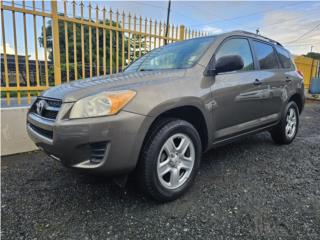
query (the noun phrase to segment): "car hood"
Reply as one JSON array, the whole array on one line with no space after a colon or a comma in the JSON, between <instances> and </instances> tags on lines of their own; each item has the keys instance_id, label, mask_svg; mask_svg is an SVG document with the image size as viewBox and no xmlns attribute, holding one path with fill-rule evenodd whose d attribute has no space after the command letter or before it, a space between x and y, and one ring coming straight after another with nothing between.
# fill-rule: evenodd
<instances>
[{"instance_id":1,"label":"car hood","mask_svg":"<svg viewBox=\"0 0 320 240\"><path fill-rule=\"evenodd\" d=\"M64 102L74 102L84 97L88 96L93 95L102 91L113 91L129 89L138 91L143 85L149 85L157 83L165 82L174 80L183 76L186 70L164 70L162 71L134 72L135 73L121 73L98 77L91 79L78 80L68 83L63 84L59 86L53 87L42 93L43 98L44 97L60 99Z\"/></svg>"}]
</instances>

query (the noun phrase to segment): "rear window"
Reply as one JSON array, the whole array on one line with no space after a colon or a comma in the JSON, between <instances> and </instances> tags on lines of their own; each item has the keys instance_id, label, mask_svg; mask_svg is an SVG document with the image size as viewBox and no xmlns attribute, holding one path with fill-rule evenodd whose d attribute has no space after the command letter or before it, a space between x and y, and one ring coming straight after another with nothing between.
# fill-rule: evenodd
<instances>
[{"instance_id":1,"label":"rear window","mask_svg":"<svg viewBox=\"0 0 320 240\"><path fill-rule=\"evenodd\" d=\"M253 43L255 51L260 67L260 69L272 69L279 68L275 53L272 46L271 45L256 41L253 41Z\"/></svg>"},{"instance_id":2,"label":"rear window","mask_svg":"<svg viewBox=\"0 0 320 240\"><path fill-rule=\"evenodd\" d=\"M288 69L292 68L293 65L289 52L284 49L280 47L276 47L276 50L278 54L280 62L283 68L287 68Z\"/></svg>"}]
</instances>

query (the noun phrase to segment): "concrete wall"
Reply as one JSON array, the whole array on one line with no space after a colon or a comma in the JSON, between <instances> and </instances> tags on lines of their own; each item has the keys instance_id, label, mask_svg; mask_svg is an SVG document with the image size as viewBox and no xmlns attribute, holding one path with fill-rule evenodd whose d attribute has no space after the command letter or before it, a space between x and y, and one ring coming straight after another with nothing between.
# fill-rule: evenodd
<instances>
[{"instance_id":1,"label":"concrete wall","mask_svg":"<svg viewBox=\"0 0 320 240\"><path fill-rule=\"evenodd\" d=\"M38 149L33 142L29 138L26 131L26 116L28 109L27 107L15 107L13 108L2 108L1 111L1 156L31 151Z\"/></svg>"}]
</instances>

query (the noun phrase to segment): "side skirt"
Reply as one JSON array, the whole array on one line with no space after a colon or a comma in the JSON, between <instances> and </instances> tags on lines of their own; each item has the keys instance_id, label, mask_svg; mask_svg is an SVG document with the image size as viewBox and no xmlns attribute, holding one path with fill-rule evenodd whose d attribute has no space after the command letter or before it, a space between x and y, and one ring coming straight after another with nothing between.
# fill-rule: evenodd
<instances>
[{"instance_id":1,"label":"side skirt","mask_svg":"<svg viewBox=\"0 0 320 240\"><path fill-rule=\"evenodd\" d=\"M257 133L270 130L275 126L279 123L278 122L274 122L274 123L266 125L262 127L261 127L237 134L230 136L227 137L222 139L218 139L218 140L213 142L210 148L213 148L225 145L232 142L247 136L256 134Z\"/></svg>"}]
</instances>

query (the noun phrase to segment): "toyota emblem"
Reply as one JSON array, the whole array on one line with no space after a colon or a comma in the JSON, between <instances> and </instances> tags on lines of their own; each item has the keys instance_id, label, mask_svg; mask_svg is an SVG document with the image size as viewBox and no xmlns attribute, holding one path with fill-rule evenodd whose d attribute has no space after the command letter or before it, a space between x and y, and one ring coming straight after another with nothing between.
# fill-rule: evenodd
<instances>
[{"instance_id":1,"label":"toyota emblem","mask_svg":"<svg viewBox=\"0 0 320 240\"><path fill-rule=\"evenodd\" d=\"M40 101L36 103L36 110L37 114L41 115L43 111L44 107L45 109L46 101L44 100L40 100Z\"/></svg>"}]
</instances>

